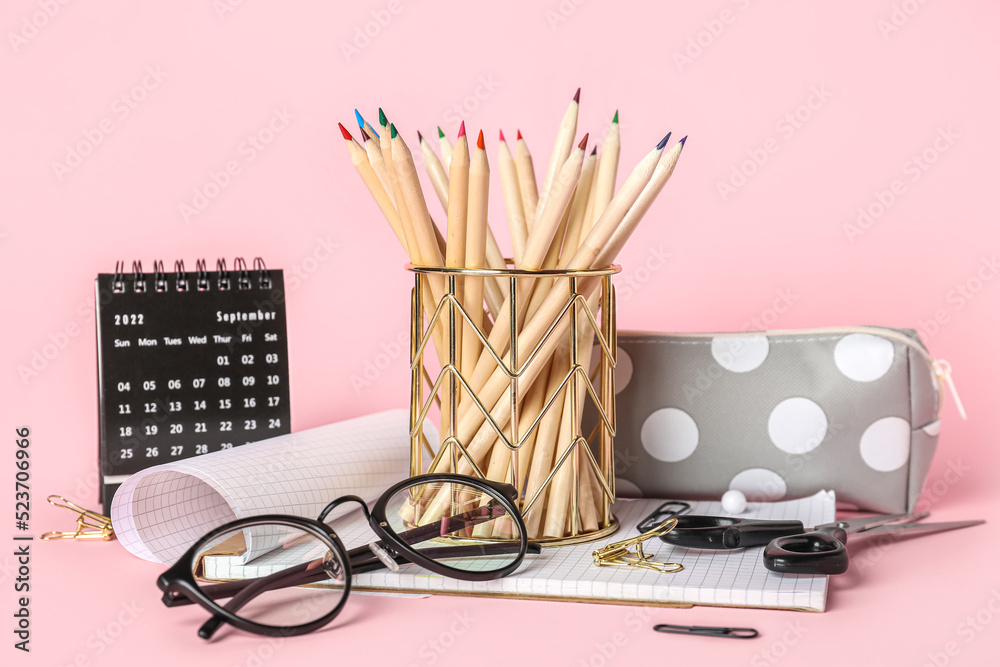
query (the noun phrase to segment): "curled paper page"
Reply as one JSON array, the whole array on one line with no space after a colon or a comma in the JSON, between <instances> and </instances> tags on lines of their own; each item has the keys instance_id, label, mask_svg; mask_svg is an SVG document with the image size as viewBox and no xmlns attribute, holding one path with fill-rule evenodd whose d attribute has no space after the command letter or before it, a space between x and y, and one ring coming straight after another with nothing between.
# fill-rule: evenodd
<instances>
[{"instance_id":1,"label":"curled paper page","mask_svg":"<svg viewBox=\"0 0 1000 667\"><path fill-rule=\"evenodd\" d=\"M371 503L393 484L409 476L409 411L392 410L244 445L235 448L153 467L135 474L123 483L114 497L110 516L118 539L127 550L143 559L168 564L175 562L197 539L216 527L234 519L264 514L286 514L315 518L328 503L341 495L354 494ZM247 535L247 562L273 547L266 540ZM427 433L435 442L436 434Z\"/></svg>"}]
</instances>

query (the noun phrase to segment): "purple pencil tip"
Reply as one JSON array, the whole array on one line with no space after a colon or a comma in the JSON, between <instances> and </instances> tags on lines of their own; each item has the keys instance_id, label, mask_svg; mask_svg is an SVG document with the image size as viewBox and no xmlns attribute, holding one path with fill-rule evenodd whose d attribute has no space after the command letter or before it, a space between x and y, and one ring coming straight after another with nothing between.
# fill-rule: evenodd
<instances>
[{"instance_id":1,"label":"purple pencil tip","mask_svg":"<svg viewBox=\"0 0 1000 667\"><path fill-rule=\"evenodd\" d=\"M679 142L682 146L684 145L687 138L687 136L684 136Z\"/></svg>"}]
</instances>

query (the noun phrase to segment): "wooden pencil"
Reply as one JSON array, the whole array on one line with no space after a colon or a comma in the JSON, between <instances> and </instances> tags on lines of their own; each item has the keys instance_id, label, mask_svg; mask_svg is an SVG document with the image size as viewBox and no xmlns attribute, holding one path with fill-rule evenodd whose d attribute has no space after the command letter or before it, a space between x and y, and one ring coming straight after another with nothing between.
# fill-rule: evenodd
<instances>
[{"instance_id":1,"label":"wooden pencil","mask_svg":"<svg viewBox=\"0 0 1000 667\"><path fill-rule=\"evenodd\" d=\"M596 194L594 214L598 219L614 195L620 151L620 133L617 109L606 136L602 156L602 160L596 178Z\"/></svg>"},{"instance_id":2,"label":"wooden pencil","mask_svg":"<svg viewBox=\"0 0 1000 667\"><path fill-rule=\"evenodd\" d=\"M564 115L559 127L541 192L541 198L544 199L561 167L570 154L574 141L576 131L579 108L580 88L578 88L571 101Z\"/></svg>"},{"instance_id":3,"label":"wooden pencil","mask_svg":"<svg viewBox=\"0 0 1000 667\"><path fill-rule=\"evenodd\" d=\"M437 128L442 161L445 169L450 169L450 165L453 153L453 146L439 125Z\"/></svg>"},{"instance_id":4,"label":"wooden pencil","mask_svg":"<svg viewBox=\"0 0 1000 667\"><path fill-rule=\"evenodd\" d=\"M499 133L499 156L498 160L508 222L512 243L515 267L521 264L527 240L527 226L518 181L517 168L513 157L506 143L502 129Z\"/></svg>"},{"instance_id":5,"label":"wooden pencil","mask_svg":"<svg viewBox=\"0 0 1000 667\"><path fill-rule=\"evenodd\" d=\"M529 231L533 226L539 197L538 192L532 157L520 130L517 130L517 134L514 155L519 187L524 213L526 227Z\"/></svg>"},{"instance_id":6,"label":"wooden pencil","mask_svg":"<svg viewBox=\"0 0 1000 667\"><path fill-rule=\"evenodd\" d=\"M486 268L487 220L489 193L490 170L486 153L483 133L480 131L470 162L468 180L468 215L465 264L466 268L475 269ZM483 279L478 277L468 277L465 283L465 295L469 308L469 316L463 336L462 361L463 369L473 369L482 349L482 344L474 329L482 327L482 306L484 290ZM453 157L453 164L458 158L458 146Z\"/></svg>"},{"instance_id":7,"label":"wooden pencil","mask_svg":"<svg viewBox=\"0 0 1000 667\"><path fill-rule=\"evenodd\" d=\"M398 213L379 180L370 162L366 151L351 135L342 124L338 123L348 148L352 162L379 208L406 252L408 252L405 236Z\"/></svg>"},{"instance_id":8,"label":"wooden pencil","mask_svg":"<svg viewBox=\"0 0 1000 667\"><path fill-rule=\"evenodd\" d=\"M418 132L426 170L440 202L446 212L449 208L449 176L442 163L422 135ZM492 317L495 318L502 303L508 295L509 287L505 280L495 277L491 277L485 283L485 295L488 308ZM486 257L488 269L506 269L506 264L490 227L487 226L487 252ZM461 131L464 135L464 121Z\"/></svg>"},{"instance_id":9,"label":"wooden pencil","mask_svg":"<svg viewBox=\"0 0 1000 667\"><path fill-rule=\"evenodd\" d=\"M360 129L363 141L363 146L367 154L369 162L379 181L394 207L396 206L394 188L392 179L389 173L389 165L385 164L383 154L378 139L373 138L373 135L369 135L364 129Z\"/></svg>"},{"instance_id":10,"label":"wooden pencil","mask_svg":"<svg viewBox=\"0 0 1000 667\"><path fill-rule=\"evenodd\" d=\"M463 123L458 136L451 162L446 194L442 201L447 211L447 243L446 266L450 268L464 268L466 260L468 200L469 194L469 172L470 162L467 137ZM463 351L464 319L459 316L456 320L455 335L455 345L457 366L460 373L465 369L462 363ZM481 302L467 302L465 295L466 280L459 278L456 282L456 289L459 296L459 302L466 310L482 312ZM443 166L439 171L443 173ZM427 163L436 162L436 159Z\"/></svg>"},{"instance_id":11,"label":"wooden pencil","mask_svg":"<svg viewBox=\"0 0 1000 667\"><path fill-rule=\"evenodd\" d=\"M369 135L374 137L378 140L379 135L374 129L361 115L357 109L354 110L359 129L366 131Z\"/></svg>"}]
</instances>

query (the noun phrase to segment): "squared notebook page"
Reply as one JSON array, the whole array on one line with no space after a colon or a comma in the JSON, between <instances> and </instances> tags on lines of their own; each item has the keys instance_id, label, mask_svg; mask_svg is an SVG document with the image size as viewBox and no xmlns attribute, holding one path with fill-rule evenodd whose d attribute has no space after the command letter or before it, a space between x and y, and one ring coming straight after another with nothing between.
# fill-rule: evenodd
<instances>
[{"instance_id":1,"label":"squared notebook page","mask_svg":"<svg viewBox=\"0 0 1000 667\"><path fill-rule=\"evenodd\" d=\"M325 505L341 495L354 494L372 503L386 488L408 476L410 451L408 410L393 410L273 438L147 469L127 479L115 495L111 516L118 539L133 555L171 565L190 545L213 528L233 519L269 513L316 517ZM270 548L266 540L252 538L250 559Z\"/></svg>"},{"instance_id":2,"label":"squared notebook page","mask_svg":"<svg viewBox=\"0 0 1000 667\"><path fill-rule=\"evenodd\" d=\"M615 536L578 546L543 548L541 555L529 555L516 573L505 578L486 582L471 582L442 577L410 564L395 572L383 570L355 575L352 588L369 591L537 598L613 603L672 606L705 605L776 608L821 611L825 610L828 576L782 575L768 571L762 563L763 547L738 550L702 550L673 547L659 540L646 541L646 551L660 562L680 562L685 569L671 575L634 567L594 566L592 552L607 544L638 534L635 525L663 501L657 500L622 500L613 506L623 528ZM833 492L821 492L803 499L772 503L752 503L740 518L799 520L807 527L835 520L835 500ZM301 555L275 550L242 566L238 557L215 557L205 571L209 578L230 579L265 576L303 561ZM374 541L375 537L361 512L356 512L341 519L330 522L348 549ZM691 514L723 515L720 502L692 502Z\"/></svg>"},{"instance_id":3,"label":"squared notebook page","mask_svg":"<svg viewBox=\"0 0 1000 667\"><path fill-rule=\"evenodd\" d=\"M639 534L635 526L663 501L645 500L621 500L612 507L623 528L610 538L575 546L544 548L539 555L529 555L516 573L505 578L486 582L471 582L442 577L411 566L405 566L397 572L384 570L356 575L353 586L363 590L388 590L465 595L559 599L612 603L672 606L705 605L774 608L819 611L825 610L828 576L774 574L764 567L762 556L763 547L735 550L702 550L674 547L658 540L646 541L647 551L659 562L680 562L685 567L680 573L668 574L632 567L599 567L594 565L592 552L608 544ZM810 497L774 503L751 503L740 518L799 520L808 527L833 521L835 517L835 494L829 491L822 491ZM348 549L371 541L374 537L370 530L354 521L350 526L333 525ZM692 501L690 514L726 515L717 501Z\"/></svg>"}]
</instances>

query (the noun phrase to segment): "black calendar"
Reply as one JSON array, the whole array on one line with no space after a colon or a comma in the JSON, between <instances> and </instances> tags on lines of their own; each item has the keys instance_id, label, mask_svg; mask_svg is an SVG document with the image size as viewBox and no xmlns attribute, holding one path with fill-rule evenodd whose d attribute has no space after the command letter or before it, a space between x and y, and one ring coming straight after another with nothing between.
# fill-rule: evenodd
<instances>
[{"instance_id":1,"label":"black calendar","mask_svg":"<svg viewBox=\"0 0 1000 667\"><path fill-rule=\"evenodd\" d=\"M267 268L259 257L251 268L240 258L229 271L223 259L217 262L215 271L208 271L204 260L198 262L194 271L186 271L182 262L176 262L173 272L165 272L162 262L155 262L153 272L144 273L140 263L134 263L130 272L120 262L113 274L99 274L96 283L99 390L99 462L102 479L101 500L107 515L116 488L130 475L151 466L209 453L290 432L290 416L286 325L282 271Z\"/></svg>"}]
</instances>

